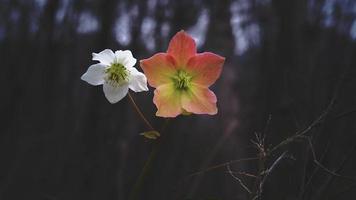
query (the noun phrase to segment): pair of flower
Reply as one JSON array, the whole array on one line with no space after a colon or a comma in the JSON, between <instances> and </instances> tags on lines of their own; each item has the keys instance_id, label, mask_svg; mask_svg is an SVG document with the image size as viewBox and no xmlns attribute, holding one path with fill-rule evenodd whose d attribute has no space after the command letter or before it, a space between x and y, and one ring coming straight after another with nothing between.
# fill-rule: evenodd
<instances>
[{"instance_id":1,"label":"pair of flower","mask_svg":"<svg viewBox=\"0 0 356 200\"><path fill-rule=\"evenodd\" d=\"M219 78L225 58L209 52L197 53L196 44L192 37L183 31L179 31L170 41L168 49L166 53L158 53L149 58L140 61L140 65L145 74L140 72L133 66L137 63L130 50L112 52L109 48L99 53L93 53L93 60L100 62L90 66L87 71L81 78L85 81L92 85L103 85L104 94L110 103L115 103L124 98L130 89L136 92L148 91L147 80L149 85L155 88L153 101L157 108L156 116L165 117L175 117L181 114L189 113L200 114L208 114L213 115L217 113L217 109L216 105L217 99L215 94L208 88Z\"/></svg>"}]
</instances>

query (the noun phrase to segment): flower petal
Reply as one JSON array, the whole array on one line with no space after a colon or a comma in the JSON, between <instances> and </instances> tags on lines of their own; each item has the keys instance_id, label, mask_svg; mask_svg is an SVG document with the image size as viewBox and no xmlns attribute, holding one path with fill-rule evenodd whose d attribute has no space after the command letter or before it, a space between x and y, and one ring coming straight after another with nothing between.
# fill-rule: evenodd
<instances>
[{"instance_id":1,"label":"flower petal","mask_svg":"<svg viewBox=\"0 0 356 200\"><path fill-rule=\"evenodd\" d=\"M130 50L126 50L122 51L123 50L117 50L119 51L115 51L115 55L116 61L117 62L123 65L127 68L132 67L135 65L137 60L133 57L132 52Z\"/></svg>"},{"instance_id":2,"label":"flower petal","mask_svg":"<svg viewBox=\"0 0 356 200\"><path fill-rule=\"evenodd\" d=\"M175 66L176 64L174 58L168 54L164 53L158 53L153 56L147 59L145 59L140 61L140 65L144 72L148 80L148 82L151 86L156 88L160 85L168 83L172 82L171 81L170 77L176 72L176 68Z\"/></svg>"},{"instance_id":3,"label":"flower petal","mask_svg":"<svg viewBox=\"0 0 356 200\"><path fill-rule=\"evenodd\" d=\"M195 55L196 53L196 44L193 38L183 31L183 30L179 32L171 39L167 52L175 58L179 67L184 67L187 62L188 62L189 58Z\"/></svg>"},{"instance_id":4,"label":"flower petal","mask_svg":"<svg viewBox=\"0 0 356 200\"><path fill-rule=\"evenodd\" d=\"M132 67L130 68L128 68L130 75L129 88L135 92L149 91L148 90L147 83L147 79L145 75L137 70L136 68Z\"/></svg>"},{"instance_id":5,"label":"flower petal","mask_svg":"<svg viewBox=\"0 0 356 200\"><path fill-rule=\"evenodd\" d=\"M206 52L204 53L198 54L190 59L189 60L186 68L193 76L193 81L198 84L209 87L211 85L217 80L221 73L223 64L224 64L225 58L210 52Z\"/></svg>"},{"instance_id":6,"label":"flower petal","mask_svg":"<svg viewBox=\"0 0 356 200\"><path fill-rule=\"evenodd\" d=\"M217 114L217 107L216 105L217 99L215 95L212 91L205 87L202 87L198 85L193 85L190 91L186 93L182 96L182 105L183 109L189 112L196 114L206 114L213 115Z\"/></svg>"},{"instance_id":7,"label":"flower petal","mask_svg":"<svg viewBox=\"0 0 356 200\"><path fill-rule=\"evenodd\" d=\"M103 86L104 93L106 98L107 98L110 103L116 103L125 97L128 92L128 84L125 84L118 87L115 87L110 84L106 83L104 83Z\"/></svg>"},{"instance_id":8,"label":"flower petal","mask_svg":"<svg viewBox=\"0 0 356 200\"><path fill-rule=\"evenodd\" d=\"M114 59L115 59L115 55L112 50L108 49L106 49L104 50L99 53L92 53L93 58L91 59L93 60L101 62L102 64L109 65L112 63L113 63Z\"/></svg>"},{"instance_id":9,"label":"flower petal","mask_svg":"<svg viewBox=\"0 0 356 200\"><path fill-rule=\"evenodd\" d=\"M165 84L158 87L154 92L154 96L153 101L156 106L158 110L157 109L156 115L162 117L175 117L182 113L181 100L181 94L175 90L173 85L172 83L170 84Z\"/></svg>"},{"instance_id":10,"label":"flower petal","mask_svg":"<svg viewBox=\"0 0 356 200\"><path fill-rule=\"evenodd\" d=\"M92 65L88 68L88 69L81 77L81 79L87 82L92 85L96 85L95 86L103 84L105 80L104 81L105 76L105 72L106 66L100 63Z\"/></svg>"}]
</instances>

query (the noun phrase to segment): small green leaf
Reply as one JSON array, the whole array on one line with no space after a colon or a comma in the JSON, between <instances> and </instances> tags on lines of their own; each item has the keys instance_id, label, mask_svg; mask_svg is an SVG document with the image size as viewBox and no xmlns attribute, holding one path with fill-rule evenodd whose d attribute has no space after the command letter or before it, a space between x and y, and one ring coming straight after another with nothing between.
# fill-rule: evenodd
<instances>
[{"instance_id":1,"label":"small green leaf","mask_svg":"<svg viewBox=\"0 0 356 200\"><path fill-rule=\"evenodd\" d=\"M159 136L160 138L160 133L158 131L154 131L155 130L151 131L146 131L140 134L141 135L147 138L148 139L154 139L154 140L158 138Z\"/></svg>"}]
</instances>

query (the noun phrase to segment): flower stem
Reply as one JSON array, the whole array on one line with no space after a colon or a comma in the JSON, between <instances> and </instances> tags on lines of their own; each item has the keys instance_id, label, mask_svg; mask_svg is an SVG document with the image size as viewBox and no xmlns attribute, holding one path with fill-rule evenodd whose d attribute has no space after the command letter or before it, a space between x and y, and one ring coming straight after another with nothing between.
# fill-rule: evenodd
<instances>
[{"instance_id":1,"label":"flower stem","mask_svg":"<svg viewBox=\"0 0 356 200\"><path fill-rule=\"evenodd\" d=\"M155 158L159 149L160 145L160 139L157 140L153 142L155 142L150 154L133 188L130 194L129 199L130 200L137 200L138 198L145 179L149 173L152 166L153 161ZM139 115L146 125L150 130L155 130L155 129L147 119L144 115L143 113L134 100L130 93L128 93L129 98L131 103L135 109L135 110ZM163 132L166 127L168 124L168 120L166 120L166 122L160 131Z\"/></svg>"},{"instance_id":2,"label":"flower stem","mask_svg":"<svg viewBox=\"0 0 356 200\"><path fill-rule=\"evenodd\" d=\"M153 127L144 115L138 106L135 102L133 98L130 93L130 91L128 94L130 101L135 109L136 111L139 115L146 125L150 130L156 130Z\"/></svg>"},{"instance_id":3,"label":"flower stem","mask_svg":"<svg viewBox=\"0 0 356 200\"><path fill-rule=\"evenodd\" d=\"M152 149L150 154L137 180L132 190L131 191L129 198L129 200L135 200L139 199L139 195L145 180L145 179L149 173L152 166L153 160L155 160L160 145L158 141L154 144L154 145L153 149Z\"/></svg>"},{"instance_id":4,"label":"flower stem","mask_svg":"<svg viewBox=\"0 0 356 200\"><path fill-rule=\"evenodd\" d=\"M130 193L129 200L137 200L139 197L140 192L145 180L145 179L149 174L152 164L155 159L162 143L161 138L154 141L155 142L150 154L134 186ZM165 122L165 123L161 129L160 132L163 132L166 128L168 126L169 120L168 118Z\"/></svg>"}]
</instances>

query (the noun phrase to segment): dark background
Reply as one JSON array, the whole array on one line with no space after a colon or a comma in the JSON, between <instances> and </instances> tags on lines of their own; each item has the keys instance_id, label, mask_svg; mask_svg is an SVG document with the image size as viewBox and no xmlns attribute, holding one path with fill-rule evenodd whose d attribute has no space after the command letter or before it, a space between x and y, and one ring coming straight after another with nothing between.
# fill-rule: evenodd
<instances>
[{"instance_id":1,"label":"dark background","mask_svg":"<svg viewBox=\"0 0 356 200\"><path fill-rule=\"evenodd\" d=\"M119 200L126 199L153 145L138 134L147 129L132 108L127 98L113 105L106 100L101 87L92 87L79 78L92 63L90 54L105 49L131 49L137 59L147 58L157 52L166 50L169 40L177 31L184 29L198 41L199 51L211 51L226 57L222 76L212 88L218 96L219 113L215 116L198 116L178 117L170 123L159 153L152 167L152 171L144 185L141 200L226 200L253 199L227 171L227 167L220 167L197 176L188 176L193 173L232 160L256 156L257 152L251 141L258 132L266 137L266 147L271 148L286 138L307 127L321 115L323 119L311 127L307 134L311 139L317 158L324 167L343 176L356 177L356 111L356 2L352 0L214 0L121 0L0 0L0 117L0 200L67 200L92 199ZM335 176L313 162L312 149L305 141L291 142L266 159L265 166L271 166L279 155L286 151L289 157L280 161L266 179L261 199L319 199L356 199L356 181ZM133 95L151 122L158 128L165 120L154 117L153 88L148 92ZM231 169L235 172L258 173L257 161L231 163ZM252 191L256 188L254 177L239 176Z\"/></svg>"}]
</instances>

